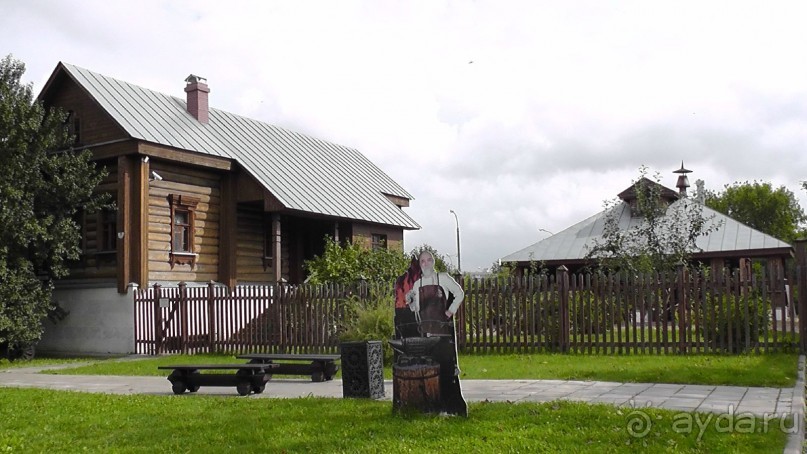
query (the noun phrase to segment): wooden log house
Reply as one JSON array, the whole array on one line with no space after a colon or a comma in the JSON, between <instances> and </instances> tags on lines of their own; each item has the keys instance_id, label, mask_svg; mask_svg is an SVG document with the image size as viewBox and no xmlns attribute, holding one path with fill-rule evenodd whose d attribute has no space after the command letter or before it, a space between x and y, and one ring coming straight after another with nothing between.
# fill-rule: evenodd
<instances>
[{"instance_id":1,"label":"wooden log house","mask_svg":"<svg viewBox=\"0 0 807 454\"><path fill-rule=\"evenodd\" d=\"M182 281L192 285L213 281L231 288L239 284L300 283L306 278L303 262L323 252L326 234L340 241L360 242L369 247L403 248L403 231L420 227L403 210L413 197L357 150L210 107L207 80L191 74L184 82L185 99L167 95L65 63L58 64L38 97L46 106L57 106L70 113L66 125L75 136L75 148L91 150L97 164L107 169L109 175L97 190L110 193L117 205L114 211L82 215L83 237L82 259L72 264L70 277L58 283L55 299L69 316L62 323L46 324L45 349L110 352L129 352L131 297L127 289L155 284L174 285Z\"/></svg>"}]
</instances>

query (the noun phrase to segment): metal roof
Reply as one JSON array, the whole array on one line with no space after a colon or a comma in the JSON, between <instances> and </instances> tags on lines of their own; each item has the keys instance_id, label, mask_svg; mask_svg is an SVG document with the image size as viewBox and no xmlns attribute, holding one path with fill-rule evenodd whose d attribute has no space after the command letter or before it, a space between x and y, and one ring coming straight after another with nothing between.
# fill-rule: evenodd
<instances>
[{"instance_id":1,"label":"metal roof","mask_svg":"<svg viewBox=\"0 0 807 454\"><path fill-rule=\"evenodd\" d=\"M407 229L419 229L419 225L400 208L389 200L384 194L413 200L411 195L357 150L325 141L259 121L216 109L210 108L208 125L198 122L186 109L186 100L147 89L68 64L60 63L68 75L85 90L132 138L236 161L288 209L323 215L397 226Z\"/></svg>"},{"instance_id":2,"label":"metal roof","mask_svg":"<svg viewBox=\"0 0 807 454\"><path fill-rule=\"evenodd\" d=\"M561 262L581 262L602 237L605 220L610 210L615 210L614 214L618 216L620 229L625 230L638 226L643 220L639 217L632 217L629 203L621 202L613 207L588 218L536 243L501 258L501 262L520 262L539 261L556 263ZM702 204L702 215L707 221L704 230L717 226L709 235L697 238L696 245L700 250L695 256L727 256L734 252L745 255L785 254L791 249L791 245L750 227ZM684 208L686 204L700 202L684 198L675 202L668 207L668 212Z\"/></svg>"}]
</instances>

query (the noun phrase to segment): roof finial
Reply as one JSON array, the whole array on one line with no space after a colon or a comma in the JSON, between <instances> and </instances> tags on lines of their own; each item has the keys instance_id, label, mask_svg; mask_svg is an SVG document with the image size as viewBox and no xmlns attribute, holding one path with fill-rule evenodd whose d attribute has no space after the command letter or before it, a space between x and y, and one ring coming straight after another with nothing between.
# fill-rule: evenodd
<instances>
[{"instance_id":1,"label":"roof finial","mask_svg":"<svg viewBox=\"0 0 807 454\"><path fill-rule=\"evenodd\" d=\"M685 170L683 160L680 169L673 172L674 173L680 174L677 181L676 186L679 191L679 195L685 197L687 196L687 189L690 185L688 179L687 174L693 172L686 169Z\"/></svg>"}]
</instances>

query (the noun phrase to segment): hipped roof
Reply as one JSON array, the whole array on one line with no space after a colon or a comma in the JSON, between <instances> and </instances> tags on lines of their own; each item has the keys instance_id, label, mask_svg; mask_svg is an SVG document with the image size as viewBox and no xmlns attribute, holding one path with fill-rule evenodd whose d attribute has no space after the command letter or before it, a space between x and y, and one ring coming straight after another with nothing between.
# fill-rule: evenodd
<instances>
[{"instance_id":1,"label":"hipped roof","mask_svg":"<svg viewBox=\"0 0 807 454\"><path fill-rule=\"evenodd\" d=\"M629 202L622 201L614 206L588 218L540 241L501 258L501 262L544 262L548 264L583 263L588 253L602 237L606 218L610 210L614 210L621 230L626 230L640 225L643 221L642 217L632 216ZM701 250L693 254L693 258L720 257L748 257L787 256L791 254L793 248L787 243L750 227L702 204L702 216L708 220L704 230L717 226L709 235L697 238L696 246ZM683 209L686 204L700 203L692 199L682 198L672 203L667 211Z\"/></svg>"}]
</instances>

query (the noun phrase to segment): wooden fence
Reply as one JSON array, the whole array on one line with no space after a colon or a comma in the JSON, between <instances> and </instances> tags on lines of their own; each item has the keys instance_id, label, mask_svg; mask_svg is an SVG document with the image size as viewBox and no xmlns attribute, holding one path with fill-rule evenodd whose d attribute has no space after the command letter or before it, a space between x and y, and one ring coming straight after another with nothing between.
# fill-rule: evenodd
<instances>
[{"instance_id":1,"label":"wooden fence","mask_svg":"<svg viewBox=\"0 0 807 454\"><path fill-rule=\"evenodd\" d=\"M459 349L468 352L513 352L538 351L627 354L636 353L697 353L795 350L799 345L797 317L791 290L784 276L756 276L749 280L741 280L739 273L710 276L681 269L678 273L630 276L623 274L587 274L571 275L562 271L555 276L542 276L508 280L472 281L465 284L466 298L459 316L458 331Z\"/></svg>"},{"instance_id":2,"label":"wooden fence","mask_svg":"<svg viewBox=\"0 0 807 454\"><path fill-rule=\"evenodd\" d=\"M202 287L190 287L181 282L178 287L162 287L158 285L135 292L135 346L138 354L222 352L226 353L255 352L332 352L338 350L341 322L345 317L345 302L351 299L360 300L367 298L355 289L342 286L241 286L232 290L212 284Z\"/></svg>"},{"instance_id":3,"label":"wooden fence","mask_svg":"<svg viewBox=\"0 0 807 454\"><path fill-rule=\"evenodd\" d=\"M713 275L680 270L676 273L632 276L621 274L569 274L563 269L556 275L518 278L460 280L466 294L456 318L458 348L465 352L575 352L579 353L644 354L787 351L800 349L799 324L793 289L784 275L758 275L742 280L738 273ZM145 354L219 352L338 352L339 336L353 304L363 304L374 294L366 286L312 285L244 286L231 290L220 286L190 287L183 284L170 288L156 286L135 293L135 324L136 352Z\"/></svg>"}]
</instances>

